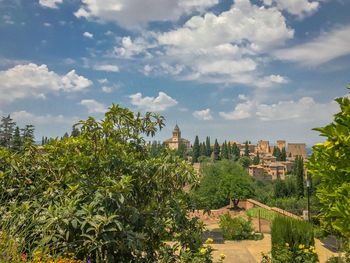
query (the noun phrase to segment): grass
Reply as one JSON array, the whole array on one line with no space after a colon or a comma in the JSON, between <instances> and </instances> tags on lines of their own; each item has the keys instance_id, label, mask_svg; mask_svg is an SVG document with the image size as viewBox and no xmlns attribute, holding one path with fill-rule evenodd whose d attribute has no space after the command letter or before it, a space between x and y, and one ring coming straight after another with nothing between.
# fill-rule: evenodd
<instances>
[{"instance_id":1,"label":"grass","mask_svg":"<svg viewBox=\"0 0 350 263\"><path fill-rule=\"evenodd\" d=\"M258 218L259 216L259 209L260 211L260 217L261 219L265 219L271 221L279 214L273 211L268 210L264 208L254 207L255 208L251 208L247 210L246 211L247 215L253 217Z\"/></svg>"}]
</instances>

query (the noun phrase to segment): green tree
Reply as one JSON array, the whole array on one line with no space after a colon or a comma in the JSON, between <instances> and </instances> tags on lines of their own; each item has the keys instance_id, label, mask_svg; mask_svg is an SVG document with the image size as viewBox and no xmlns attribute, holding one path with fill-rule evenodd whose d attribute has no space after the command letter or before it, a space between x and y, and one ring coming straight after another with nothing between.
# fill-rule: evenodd
<instances>
[{"instance_id":1,"label":"green tree","mask_svg":"<svg viewBox=\"0 0 350 263\"><path fill-rule=\"evenodd\" d=\"M226 140L222 145L221 155L222 159L229 159L229 157L227 145Z\"/></svg>"},{"instance_id":2,"label":"green tree","mask_svg":"<svg viewBox=\"0 0 350 263\"><path fill-rule=\"evenodd\" d=\"M207 153L205 143L201 143L200 146L200 156L207 156Z\"/></svg>"},{"instance_id":3,"label":"green tree","mask_svg":"<svg viewBox=\"0 0 350 263\"><path fill-rule=\"evenodd\" d=\"M246 156L242 156L239 158L239 162L242 167L247 168L252 164L252 159L251 161L250 157Z\"/></svg>"},{"instance_id":4,"label":"green tree","mask_svg":"<svg viewBox=\"0 0 350 263\"><path fill-rule=\"evenodd\" d=\"M178 149L176 151L176 155L180 157L182 159L187 159L186 157L187 149L186 145L184 143L180 142L178 146Z\"/></svg>"},{"instance_id":5,"label":"green tree","mask_svg":"<svg viewBox=\"0 0 350 263\"><path fill-rule=\"evenodd\" d=\"M34 126L32 125L25 125L25 127L21 129L22 133L22 138L24 142L25 140L25 142L29 140L29 141L34 142Z\"/></svg>"},{"instance_id":6,"label":"green tree","mask_svg":"<svg viewBox=\"0 0 350 263\"><path fill-rule=\"evenodd\" d=\"M236 161L240 158L240 150L236 143L234 141L234 145L233 143L232 148L233 160Z\"/></svg>"},{"instance_id":7,"label":"green tree","mask_svg":"<svg viewBox=\"0 0 350 263\"><path fill-rule=\"evenodd\" d=\"M313 129L320 132L320 135L326 138L325 143L313 145L313 153L309 160L308 167L308 172L314 177L320 180L317 189L317 195L322 205L321 215L326 223L333 229L337 231L346 238L350 238L350 159L350 99L346 96L335 100L340 105L340 112L334 115L334 121L328 125L322 128Z\"/></svg>"},{"instance_id":8,"label":"green tree","mask_svg":"<svg viewBox=\"0 0 350 263\"><path fill-rule=\"evenodd\" d=\"M13 134L13 139L11 143L11 148L12 150L17 152L20 151L22 144L23 144L22 139L20 134L20 130L18 126L15 129L14 136Z\"/></svg>"},{"instance_id":9,"label":"green tree","mask_svg":"<svg viewBox=\"0 0 350 263\"><path fill-rule=\"evenodd\" d=\"M250 151L249 150L248 140L247 142L246 140L245 145L244 156L249 156Z\"/></svg>"},{"instance_id":10,"label":"green tree","mask_svg":"<svg viewBox=\"0 0 350 263\"><path fill-rule=\"evenodd\" d=\"M221 159L220 154L220 147L218 143L217 139L215 139L214 147L213 151L214 155L214 160L219 160Z\"/></svg>"},{"instance_id":11,"label":"green tree","mask_svg":"<svg viewBox=\"0 0 350 263\"><path fill-rule=\"evenodd\" d=\"M294 163L294 167L293 167L296 178L297 189L297 197L300 198L304 197L304 162L302 157L300 156L296 156L295 159Z\"/></svg>"},{"instance_id":12,"label":"green tree","mask_svg":"<svg viewBox=\"0 0 350 263\"><path fill-rule=\"evenodd\" d=\"M254 156L253 163L254 165L258 165L260 162L260 158L259 153L258 151L255 157Z\"/></svg>"},{"instance_id":13,"label":"green tree","mask_svg":"<svg viewBox=\"0 0 350 263\"><path fill-rule=\"evenodd\" d=\"M214 209L220 208L228 204L231 199L238 205L239 201L253 196L252 179L248 174L247 170L242 168L238 163L227 160L224 160L212 163L205 163L202 168L203 176L201 180L199 189L197 191L198 195L205 200L208 206L207 208Z\"/></svg>"},{"instance_id":14,"label":"green tree","mask_svg":"<svg viewBox=\"0 0 350 263\"><path fill-rule=\"evenodd\" d=\"M232 148L230 142L230 140L227 144L228 156L229 158L227 159L231 159L232 157Z\"/></svg>"},{"instance_id":15,"label":"green tree","mask_svg":"<svg viewBox=\"0 0 350 263\"><path fill-rule=\"evenodd\" d=\"M74 126L72 127L71 136L74 137L75 137L79 136L80 132L78 128Z\"/></svg>"},{"instance_id":16,"label":"green tree","mask_svg":"<svg viewBox=\"0 0 350 263\"><path fill-rule=\"evenodd\" d=\"M287 158L285 147L283 147L281 153L281 161L286 161L286 156Z\"/></svg>"},{"instance_id":17,"label":"green tree","mask_svg":"<svg viewBox=\"0 0 350 263\"><path fill-rule=\"evenodd\" d=\"M198 161L198 159L200 155L200 151L199 140L198 136L196 136L195 139L192 150L192 163L197 163Z\"/></svg>"},{"instance_id":18,"label":"green tree","mask_svg":"<svg viewBox=\"0 0 350 263\"><path fill-rule=\"evenodd\" d=\"M206 138L206 148L207 156L210 157L211 157L212 150L210 144L210 138L208 135Z\"/></svg>"},{"instance_id":19,"label":"green tree","mask_svg":"<svg viewBox=\"0 0 350 263\"><path fill-rule=\"evenodd\" d=\"M14 127L15 129L16 124L9 115L6 117L2 117L0 127L0 146L2 146L6 148L10 148L11 144L11 141L13 137Z\"/></svg>"},{"instance_id":20,"label":"green tree","mask_svg":"<svg viewBox=\"0 0 350 263\"><path fill-rule=\"evenodd\" d=\"M195 218L191 219L187 217L188 211L194 207L195 199L183 190L185 185L195 185L199 178L188 164L176 156L173 151L168 151L157 158L152 158L146 148L146 143L142 136L154 136L158 128L163 128L163 118L157 114L147 113L143 117L140 113L135 114L128 109L113 105L105 115L105 119L100 122L91 117L78 123L81 128L81 134L76 137L69 137L63 140L55 140L44 146L44 151L39 151L35 145L28 140L24 146L23 154L13 153L4 148L0 148L0 210L7 213L0 213L1 231L6 233L18 241L19 250L31 255L34 251L55 248L58 254L74 251L77 259L88 259L95 262L186 262L180 258L185 254L185 249L189 247L194 262L211 262L209 253L199 253L203 243L201 236L203 225ZM175 245L173 249L163 241L173 240Z\"/></svg>"}]
</instances>

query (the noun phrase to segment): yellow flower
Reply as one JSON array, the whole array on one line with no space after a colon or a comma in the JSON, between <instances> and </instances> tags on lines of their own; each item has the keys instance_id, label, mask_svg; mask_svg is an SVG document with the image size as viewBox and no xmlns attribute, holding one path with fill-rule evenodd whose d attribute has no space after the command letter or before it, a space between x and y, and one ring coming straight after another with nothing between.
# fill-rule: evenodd
<instances>
[{"instance_id":1,"label":"yellow flower","mask_svg":"<svg viewBox=\"0 0 350 263\"><path fill-rule=\"evenodd\" d=\"M309 250L310 249L304 249L304 251L306 254Z\"/></svg>"},{"instance_id":2,"label":"yellow flower","mask_svg":"<svg viewBox=\"0 0 350 263\"><path fill-rule=\"evenodd\" d=\"M186 251L190 251L190 248L186 248Z\"/></svg>"},{"instance_id":3,"label":"yellow flower","mask_svg":"<svg viewBox=\"0 0 350 263\"><path fill-rule=\"evenodd\" d=\"M213 241L213 239L209 238L206 240L206 243L212 243Z\"/></svg>"},{"instance_id":4,"label":"yellow flower","mask_svg":"<svg viewBox=\"0 0 350 263\"><path fill-rule=\"evenodd\" d=\"M225 255L221 253L220 256L221 259L224 259L225 257Z\"/></svg>"},{"instance_id":5,"label":"yellow flower","mask_svg":"<svg viewBox=\"0 0 350 263\"><path fill-rule=\"evenodd\" d=\"M312 252L316 254L317 253L316 249L313 249Z\"/></svg>"},{"instance_id":6,"label":"yellow flower","mask_svg":"<svg viewBox=\"0 0 350 263\"><path fill-rule=\"evenodd\" d=\"M207 251L205 250L207 249L203 248L199 251L203 254Z\"/></svg>"},{"instance_id":7,"label":"yellow flower","mask_svg":"<svg viewBox=\"0 0 350 263\"><path fill-rule=\"evenodd\" d=\"M260 251L261 255L263 252L261 249Z\"/></svg>"},{"instance_id":8,"label":"yellow flower","mask_svg":"<svg viewBox=\"0 0 350 263\"><path fill-rule=\"evenodd\" d=\"M328 141L327 140L324 144L325 147L326 145L326 147L330 144L332 143Z\"/></svg>"},{"instance_id":9,"label":"yellow flower","mask_svg":"<svg viewBox=\"0 0 350 263\"><path fill-rule=\"evenodd\" d=\"M303 249L304 247L304 245L300 244L299 247L299 249Z\"/></svg>"},{"instance_id":10,"label":"yellow flower","mask_svg":"<svg viewBox=\"0 0 350 263\"><path fill-rule=\"evenodd\" d=\"M285 246L289 247L289 243L285 243Z\"/></svg>"}]
</instances>

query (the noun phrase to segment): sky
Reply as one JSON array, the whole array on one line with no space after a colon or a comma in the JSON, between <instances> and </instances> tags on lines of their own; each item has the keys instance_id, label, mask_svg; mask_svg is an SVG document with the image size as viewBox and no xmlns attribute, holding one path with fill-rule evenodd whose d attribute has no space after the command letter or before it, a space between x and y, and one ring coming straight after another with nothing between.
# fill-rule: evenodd
<instances>
[{"instance_id":1,"label":"sky","mask_svg":"<svg viewBox=\"0 0 350 263\"><path fill-rule=\"evenodd\" d=\"M183 137L193 142L197 134L201 142L208 136L221 142L225 140L247 141L269 140L272 145L279 139L292 143L305 142L308 146L325 140L313 128L323 126L331 122L335 113L340 110L334 98L347 96L350 79L350 0L139 0L0 0L0 115L5 117L9 114L20 127L29 124L34 124L36 140L40 141L42 136L55 137L70 131L73 124L90 116L101 120L112 103L143 113L149 111L160 113L166 120L166 127L153 138L146 140L164 140L170 137L175 124L179 125Z\"/></svg>"}]
</instances>

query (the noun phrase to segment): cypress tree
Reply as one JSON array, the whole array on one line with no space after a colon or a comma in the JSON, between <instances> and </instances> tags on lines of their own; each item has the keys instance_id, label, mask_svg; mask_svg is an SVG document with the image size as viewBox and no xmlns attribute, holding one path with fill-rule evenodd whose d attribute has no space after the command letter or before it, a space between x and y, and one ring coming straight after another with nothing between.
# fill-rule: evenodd
<instances>
[{"instance_id":1,"label":"cypress tree","mask_svg":"<svg viewBox=\"0 0 350 263\"><path fill-rule=\"evenodd\" d=\"M208 135L206 138L206 148L207 156L210 157L212 152L212 150L210 144L210 138Z\"/></svg>"},{"instance_id":2,"label":"cypress tree","mask_svg":"<svg viewBox=\"0 0 350 263\"><path fill-rule=\"evenodd\" d=\"M22 139L20 135L20 130L18 126L15 129L14 136L13 134L12 147L11 145L12 150L17 152L20 151L22 144Z\"/></svg>"},{"instance_id":3,"label":"cypress tree","mask_svg":"<svg viewBox=\"0 0 350 263\"><path fill-rule=\"evenodd\" d=\"M286 151L284 147L283 146L281 153L281 161L286 161Z\"/></svg>"},{"instance_id":4,"label":"cypress tree","mask_svg":"<svg viewBox=\"0 0 350 263\"><path fill-rule=\"evenodd\" d=\"M29 141L34 142L34 126L32 125L26 125L25 128L20 129L22 130L22 135L23 141L31 140Z\"/></svg>"},{"instance_id":5,"label":"cypress tree","mask_svg":"<svg viewBox=\"0 0 350 263\"><path fill-rule=\"evenodd\" d=\"M206 146L204 142L200 144L200 156L207 156Z\"/></svg>"},{"instance_id":6,"label":"cypress tree","mask_svg":"<svg viewBox=\"0 0 350 263\"><path fill-rule=\"evenodd\" d=\"M296 167L297 185L297 197L300 198L304 197L304 169L303 158L300 156L296 156L295 163L297 163Z\"/></svg>"},{"instance_id":7,"label":"cypress tree","mask_svg":"<svg viewBox=\"0 0 350 263\"><path fill-rule=\"evenodd\" d=\"M192 151L192 163L196 163L198 162L198 158L200 155L200 149L198 136L196 136L195 139Z\"/></svg>"},{"instance_id":8,"label":"cypress tree","mask_svg":"<svg viewBox=\"0 0 350 263\"><path fill-rule=\"evenodd\" d=\"M236 143L235 142L232 146L232 153L234 157L233 156L235 162L236 161L239 159L240 155L240 150Z\"/></svg>"},{"instance_id":9,"label":"cypress tree","mask_svg":"<svg viewBox=\"0 0 350 263\"><path fill-rule=\"evenodd\" d=\"M254 165L258 165L260 162L259 152L256 153L258 154L254 157L253 162Z\"/></svg>"},{"instance_id":10,"label":"cypress tree","mask_svg":"<svg viewBox=\"0 0 350 263\"><path fill-rule=\"evenodd\" d=\"M248 156L249 158L249 151L250 153L249 148L248 141L246 141L245 144L245 149L244 156Z\"/></svg>"},{"instance_id":11,"label":"cypress tree","mask_svg":"<svg viewBox=\"0 0 350 263\"><path fill-rule=\"evenodd\" d=\"M222 148L221 157L223 159L228 159L228 152L227 145L226 141L222 144Z\"/></svg>"},{"instance_id":12,"label":"cypress tree","mask_svg":"<svg viewBox=\"0 0 350 263\"><path fill-rule=\"evenodd\" d=\"M16 124L9 115L6 117L2 117L0 127L0 146L2 146L6 148L10 148L13 137L14 128L16 125Z\"/></svg>"},{"instance_id":13,"label":"cypress tree","mask_svg":"<svg viewBox=\"0 0 350 263\"><path fill-rule=\"evenodd\" d=\"M232 149L229 141L227 145L228 154L228 158L231 159L232 153Z\"/></svg>"},{"instance_id":14,"label":"cypress tree","mask_svg":"<svg viewBox=\"0 0 350 263\"><path fill-rule=\"evenodd\" d=\"M220 160L220 147L217 141L217 139L215 139L214 149L213 150L214 156L214 160Z\"/></svg>"}]
</instances>

